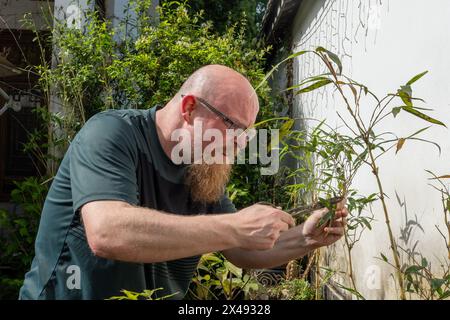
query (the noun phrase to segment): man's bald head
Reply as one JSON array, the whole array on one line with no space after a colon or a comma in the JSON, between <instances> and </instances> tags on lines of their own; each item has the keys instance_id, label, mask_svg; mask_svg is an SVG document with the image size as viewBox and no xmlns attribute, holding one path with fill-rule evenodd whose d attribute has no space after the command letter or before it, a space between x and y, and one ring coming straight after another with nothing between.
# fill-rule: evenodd
<instances>
[{"instance_id":1,"label":"man's bald head","mask_svg":"<svg viewBox=\"0 0 450 320\"><path fill-rule=\"evenodd\" d=\"M189 166L185 179L193 200L208 203L217 201L222 196L231 171L231 165L225 162L232 155L226 147L230 145L235 151L232 156L236 156L238 148L245 148L247 133L237 130L238 134L227 135L231 124L209 108L204 101L210 104L242 129L246 129L254 124L259 109L259 105L256 93L250 83L244 76L232 69L221 65L208 65L197 70L187 79L178 92L165 107L156 112L156 124L159 138L162 146L167 156L171 158L173 150L179 156L181 145L183 154L195 162L200 155L202 160L216 157L222 162L213 164L201 163L196 163ZM196 142L195 135L199 133L195 128L199 128L202 151L198 156L195 150ZM219 136L215 135L213 139L213 149L209 148L211 143L211 138L206 138L207 133L219 132ZM189 133L181 139L172 137L173 132ZM208 148L213 151L214 157L210 151L206 152L206 157L203 157L203 153Z\"/></svg>"},{"instance_id":2,"label":"man's bald head","mask_svg":"<svg viewBox=\"0 0 450 320\"><path fill-rule=\"evenodd\" d=\"M249 126L254 123L257 114L259 110L259 104L257 96L254 89L246 77L231 68L221 65L207 65L194 72L184 83L180 89L178 96L189 94L203 98L222 112L231 118L236 120L247 126Z\"/></svg>"}]
</instances>

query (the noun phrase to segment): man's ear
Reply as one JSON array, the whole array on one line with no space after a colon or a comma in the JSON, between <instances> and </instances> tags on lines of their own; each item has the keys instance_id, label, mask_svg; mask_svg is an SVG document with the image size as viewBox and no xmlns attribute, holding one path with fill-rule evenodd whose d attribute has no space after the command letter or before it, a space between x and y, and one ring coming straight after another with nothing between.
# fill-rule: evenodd
<instances>
[{"instance_id":1,"label":"man's ear","mask_svg":"<svg viewBox=\"0 0 450 320\"><path fill-rule=\"evenodd\" d=\"M192 123L192 112L194 111L195 107L195 97L191 95L187 95L182 98L181 105L181 113L185 121L189 123Z\"/></svg>"}]
</instances>

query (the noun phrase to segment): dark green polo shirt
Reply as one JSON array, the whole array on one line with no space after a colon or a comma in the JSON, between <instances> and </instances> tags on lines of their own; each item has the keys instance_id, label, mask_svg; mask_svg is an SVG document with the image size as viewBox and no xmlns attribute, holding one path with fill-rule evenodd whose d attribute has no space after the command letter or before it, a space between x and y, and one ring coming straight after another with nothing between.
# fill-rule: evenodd
<instances>
[{"instance_id":1,"label":"dark green polo shirt","mask_svg":"<svg viewBox=\"0 0 450 320\"><path fill-rule=\"evenodd\" d=\"M122 289L140 292L146 289L164 288L156 296L178 293L172 298L180 299L184 297L200 257L196 256L160 263L147 264L126 262L101 258L94 255L87 243L84 227L80 221L79 209L86 203L96 200L121 200L131 204L181 215L193 215L211 213L227 213L237 211L225 194L218 203L206 206L193 202L183 181L186 166L173 164L164 152L158 138L155 126L155 113L158 107L147 110L111 110L102 112L92 117L77 134L64 157L51 186L45 201L35 245L35 256L30 270L25 276L25 280L20 292L19 299L103 299L119 295Z\"/></svg>"}]
</instances>

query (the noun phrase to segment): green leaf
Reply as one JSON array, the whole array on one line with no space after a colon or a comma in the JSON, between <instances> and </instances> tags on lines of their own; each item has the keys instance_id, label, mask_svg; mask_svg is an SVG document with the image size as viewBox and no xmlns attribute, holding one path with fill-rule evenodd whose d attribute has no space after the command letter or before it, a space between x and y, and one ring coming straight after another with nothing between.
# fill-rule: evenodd
<instances>
[{"instance_id":1,"label":"green leaf","mask_svg":"<svg viewBox=\"0 0 450 320\"><path fill-rule=\"evenodd\" d=\"M412 95L412 90L410 86L401 86L401 89L398 90L398 94L407 107L411 107L413 106L411 97Z\"/></svg>"},{"instance_id":2,"label":"green leaf","mask_svg":"<svg viewBox=\"0 0 450 320\"><path fill-rule=\"evenodd\" d=\"M297 94L301 94L305 93L310 92L317 89L332 83L332 81L328 79L326 80L322 80L318 81L315 83L296 92L294 93Z\"/></svg>"},{"instance_id":3,"label":"green leaf","mask_svg":"<svg viewBox=\"0 0 450 320\"><path fill-rule=\"evenodd\" d=\"M428 266L428 262L426 258L424 257L422 257L421 264L423 268L426 268Z\"/></svg>"},{"instance_id":4,"label":"green leaf","mask_svg":"<svg viewBox=\"0 0 450 320\"><path fill-rule=\"evenodd\" d=\"M334 53L322 47L317 47L316 50L316 52L325 52L332 61L338 66L339 72L338 74L341 75L343 69L342 64L338 56Z\"/></svg>"},{"instance_id":5,"label":"green leaf","mask_svg":"<svg viewBox=\"0 0 450 320\"><path fill-rule=\"evenodd\" d=\"M134 292L126 290L122 290L122 291L127 299L133 300L137 300L139 295L139 293Z\"/></svg>"},{"instance_id":6,"label":"green leaf","mask_svg":"<svg viewBox=\"0 0 450 320\"><path fill-rule=\"evenodd\" d=\"M354 96L355 102L356 103L357 103L357 99L358 95L356 88L350 83L348 83L348 85L350 88Z\"/></svg>"},{"instance_id":7,"label":"green leaf","mask_svg":"<svg viewBox=\"0 0 450 320\"><path fill-rule=\"evenodd\" d=\"M286 122L280 127L279 132L279 137L278 141L282 141L283 141L286 136L288 136L295 122L295 120L294 119L290 119L288 118ZM270 141L269 148L269 150L271 150L278 147L277 142L276 144L277 141Z\"/></svg>"},{"instance_id":8,"label":"green leaf","mask_svg":"<svg viewBox=\"0 0 450 320\"><path fill-rule=\"evenodd\" d=\"M306 79L300 83L296 85L290 87L283 90L282 92L291 90L299 88L305 85L305 84L317 81L324 80L329 80L329 78L324 76L317 76L315 77L311 77Z\"/></svg>"},{"instance_id":9,"label":"green leaf","mask_svg":"<svg viewBox=\"0 0 450 320\"><path fill-rule=\"evenodd\" d=\"M380 254L382 258L385 262L388 262L388 258L382 253L380 253Z\"/></svg>"},{"instance_id":10,"label":"green leaf","mask_svg":"<svg viewBox=\"0 0 450 320\"><path fill-rule=\"evenodd\" d=\"M409 273L419 274L419 270L420 271L425 268L421 267L423 266L418 266L412 265L414 266L410 266L405 270L405 274L411 274Z\"/></svg>"},{"instance_id":11,"label":"green leaf","mask_svg":"<svg viewBox=\"0 0 450 320\"><path fill-rule=\"evenodd\" d=\"M368 222L366 218L362 218L360 219L369 230L372 230L371 224Z\"/></svg>"},{"instance_id":12,"label":"green leaf","mask_svg":"<svg viewBox=\"0 0 450 320\"><path fill-rule=\"evenodd\" d=\"M411 138L429 129L432 126L428 126L428 127L423 128L414 133L407 137L407 139Z\"/></svg>"},{"instance_id":13,"label":"green leaf","mask_svg":"<svg viewBox=\"0 0 450 320\"><path fill-rule=\"evenodd\" d=\"M430 283L431 287L432 290L435 291L439 289L445 282L445 279L438 279L434 278L436 279L431 279Z\"/></svg>"},{"instance_id":14,"label":"green leaf","mask_svg":"<svg viewBox=\"0 0 450 320\"><path fill-rule=\"evenodd\" d=\"M427 71L425 71L415 76L410 80L407 83L408 87L409 86L411 85L417 81L429 72Z\"/></svg>"},{"instance_id":15,"label":"green leaf","mask_svg":"<svg viewBox=\"0 0 450 320\"><path fill-rule=\"evenodd\" d=\"M333 210L330 210L320 219L316 226L317 228L321 228L322 227L330 221L334 219L334 216L335 214Z\"/></svg>"},{"instance_id":16,"label":"green leaf","mask_svg":"<svg viewBox=\"0 0 450 320\"><path fill-rule=\"evenodd\" d=\"M295 119L288 119L280 128L279 139L281 140L289 133L293 126L295 121L293 120Z\"/></svg>"},{"instance_id":17,"label":"green leaf","mask_svg":"<svg viewBox=\"0 0 450 320\"><path fill-rule=\"evenodd\" d=\"M401 86L399 90L399 92L405 93L410 99L412 96L412 90L411 86L407 85L403 86Z\"/></svg>"},{"instance_id":18,"label":"green leaf","mask_svg":"<svg viewBox=\"0 0 450 320\"><path fill-rule=\"evenodd\" d=\"M446 127L446 125L440 121L424 114L417 110L412 107L406 106L402 106L401 108L405 111L411 114L428 122Z\"/></svg>"},{"instance_id":19,"label":"green leaf","mask_svg":"<svg viewBox=\"0 0 450 320\"><path fill-rule=\"evenodd\" d=\"M362 294L358 291L354 289L347 287L344 286L336 282L335 284L342 289L343 289L355 295L356 297L357 295L357 298L362 300L366 300Z\"/></svg>"},{"instance_id":20,"label":"green leaf","mask_svg":"<svg viewBox=\"0 0 450 320\"><path fill-rule=\"evenodd\" d=\"M229 271L230 272L234 275L240 278L242 278L242 269L234 265L230 262L229 261L225 261L225 266Z\"/></svg>"},{"instance_id":21,"label":"green leaf","mask_svg":"<svg viewBox=\"0 0 450 320\"><path fill-rule=\"evenodd\" d=\"M263 125L264 124L268 123L273 121L282 120L288 121L292 119L288 117L274 117L276 118L271 118L263 120L254 124L251 128L255 128Z\"/></svg>"},{"instance_id":22,"label":"green leaf","mask_svg":"<svg viewBox=\"0 0 450 320\"><path fill-rule=\"evenodd\" d=\"M256 92L265 82L266 82L268 78L270 78L273 73L277 70L280 65L289 60L302 55L311 51L306 50L304 51L300 51L293 54L292 54L277 64L268 72L255 89Z\"/></svg>"},{"instance_id":23,"label":"green leaf","mask_svg":"<svg viewBox=\"0 0 450 320\"><path fill-rule=\"evenodd\" d=\"M443 293L443 294L439 296L439 300L443 300L449 298L450 296L450 290Z\"/></svg>"},{"instance_id":24,"label":"green leaf","mask_svg":"<svg viewBox=\"0 0 450 320\"><path fill-rule=\"evenodd\" d=\"M395 107L392 109L392 113L395 118L400 112L402 108L400 107Z\"/></svg>"},{"instance_id":25,"label":"green leaf","mask_svg":"<svg viewBox=\"0 0 450 320\"><path fill-rule=\"evenodd\" d=\"M319 154L320 156L324 158L328 158L328 154L325 152L327 151L321 150L320 149Z\"/></svg>"}]
</instances>

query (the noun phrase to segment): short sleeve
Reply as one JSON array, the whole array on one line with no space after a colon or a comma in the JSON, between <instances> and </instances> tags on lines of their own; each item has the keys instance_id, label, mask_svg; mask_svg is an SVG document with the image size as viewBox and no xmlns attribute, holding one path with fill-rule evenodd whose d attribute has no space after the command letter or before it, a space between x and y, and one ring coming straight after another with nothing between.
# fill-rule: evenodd
<instances>
[{"instance_id":1,"label":"short sleeve","mask_svg":"<svg viewBox=\"0 0 450 320\"><path fill-rule=\"evenodd\" d=\"M70 173L73 208L75 212L88 202L98 200L121 200L134 205L138 205L138 190L136 174L136 160L137 148L134 142L132 129L125 119L118 116L100 113L89 120L80 131L70 146Z\"/></svg>"}]
</instances>

